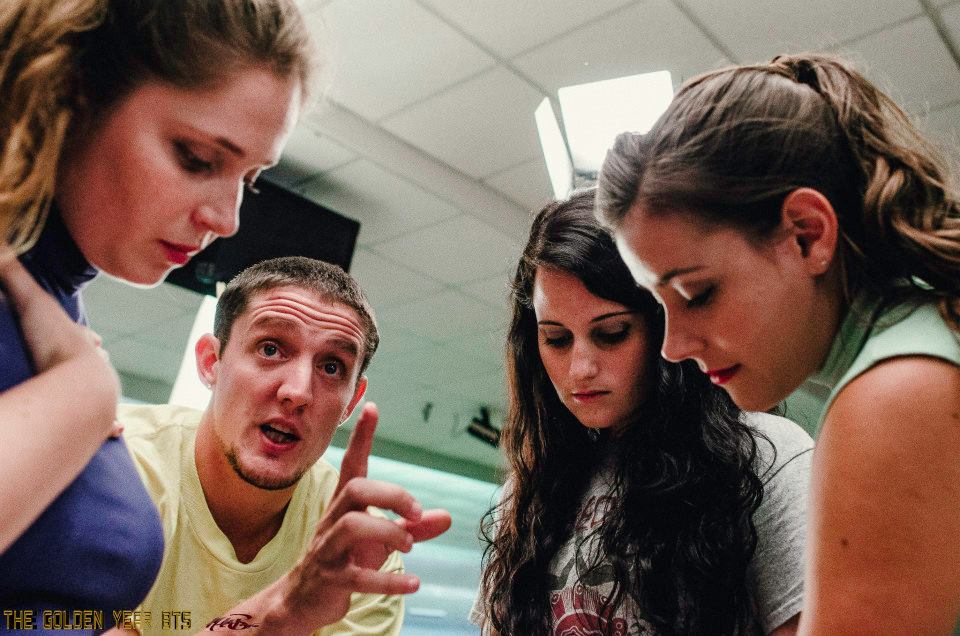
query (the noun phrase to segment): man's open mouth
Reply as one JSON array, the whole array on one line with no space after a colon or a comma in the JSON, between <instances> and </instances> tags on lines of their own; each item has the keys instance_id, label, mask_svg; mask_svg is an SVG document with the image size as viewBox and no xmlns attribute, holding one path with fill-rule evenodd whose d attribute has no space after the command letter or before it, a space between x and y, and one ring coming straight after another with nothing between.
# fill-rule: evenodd
<instances>
[{"instance_id":1,"label":"man's open mouth","mask_svg":"<svg viewBox=\"0 0 960 636\"><path fill-rule=\"evenodd\" d=\"M272 442L279 444L285 444L299 441L299 437L293 434L275 427L268 424L264 424L259 427L266 437Z\"/></svg>"}]
</instances>

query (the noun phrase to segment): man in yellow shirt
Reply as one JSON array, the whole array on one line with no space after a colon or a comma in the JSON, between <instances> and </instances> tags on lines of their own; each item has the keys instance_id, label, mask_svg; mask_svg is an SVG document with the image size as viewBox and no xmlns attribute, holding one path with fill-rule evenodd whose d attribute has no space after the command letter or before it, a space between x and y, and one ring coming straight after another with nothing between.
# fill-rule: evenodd
<instances>
[{"instance_id":1,"label":"man in yellow shirt","mask_svg":"<svg viewBox=\"0 0 960 636\"><path fill-rule=\"evenodd\" d=\"M310 259L293 257L269 260L247 269L232 281L218 301L214 333L203 336L196 346L197 372L213 393L206 411L169 406L123 406L118 415L127 443L163 520L166 548L160 574L139 612L120 613L114 618L120 631L151 634L233 632L248 634L397 635L402 621L402 595L417 590L419 579L404 572L397 551L408 552L414 542L431 538L448 529L451 517L444 510L424 511L408 492L395 485L366 479L366 465L377 417L376 407L365 405L342 461L340 476L322 457L337 426L349 416L365 391L367 380L363 374L378 344L378 334L372 312L356 282L338 267ZM395 522L367 507L390 509L401 517Z\"/></svg>"}]
</instances>

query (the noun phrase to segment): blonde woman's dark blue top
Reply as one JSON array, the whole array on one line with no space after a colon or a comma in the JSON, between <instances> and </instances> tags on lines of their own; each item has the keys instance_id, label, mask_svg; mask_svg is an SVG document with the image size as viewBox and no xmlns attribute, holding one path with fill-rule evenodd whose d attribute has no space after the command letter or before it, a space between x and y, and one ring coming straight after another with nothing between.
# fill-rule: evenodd
<instances>
[{"instance_id":1,"label":"blonde woman's dark blue top","mask_svg":"<svg viewBox=\"0 0 960 636\"><path fill-rule=\"evenodd\" d=\"M100 613L104 630L113 626L113 611L134 610L148 592L159 569L163 553L163 536L158 514L142 483L122 439L109 439L101 447L73 483L55 499L26 532L0 556L0 633L18 633L6 619L3 610L33 610L35 629L22 633L37 634L92 634L101 630L61 631L58 627L77 610ZM55 209L36 246L21 258L36 280L52 294L75 321L86 323L79 290L98 273L82 256ZM4 391L35 375L18 323L7 302L0 298L0 391ZM48 622L51 628L44 628L44 613L56 619ZM58 458L52 455L46 461L57 462ZM68 614L49 614L64 609Z\"/></svg>"}]
</instances>

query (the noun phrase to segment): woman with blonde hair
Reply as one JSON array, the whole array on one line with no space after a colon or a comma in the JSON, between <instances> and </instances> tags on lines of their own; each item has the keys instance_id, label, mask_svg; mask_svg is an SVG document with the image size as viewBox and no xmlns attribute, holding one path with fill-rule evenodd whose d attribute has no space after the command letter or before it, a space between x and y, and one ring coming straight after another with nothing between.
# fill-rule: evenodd
<instances>
[{"instance_id":1,"label":"woman with blonde hair","mask_svg":"<svg viewBox=\"0 0 960 636\"><path fill-rule=\"evenodd\" d=\"M253 183L262 169L275 164L307 94L314 63L308 30L292 0L9 0L0 6L0 232L0 281L4 294L0 307L0 445L5 451L0 478L0 609L34 611L34 626L43 633L43 610L97 610L108 627L112 610L133 610L144 597L158 571L163 545L159 520L122 440L111 434L118 389L116 376L86 330L80 290L99 270L135 284L154 285L217 237L235 233L242 190Z\"/></svg>"},{"instance_id":2,"label":"woman with blonde hair","mask_svg":"<svg viewBox=\"0 0 960 636\"><path fill-rule=\"evenodd\" d=\"M787 412L809 413L819 432L813 477L805 602L801 632L808 635L947 634L960 616L960 346L960 208L951 175L938 154L891 99L839 58L813 54L776 57L771 63L721 69L689 80L647 135L621 134L601 169L597 213L613 230L619 247L637 282L654 293L665 309L667 328L661 354L669 360L693 360L743 408L764 410L786 399Z\"/></svg>"}]
</instances>

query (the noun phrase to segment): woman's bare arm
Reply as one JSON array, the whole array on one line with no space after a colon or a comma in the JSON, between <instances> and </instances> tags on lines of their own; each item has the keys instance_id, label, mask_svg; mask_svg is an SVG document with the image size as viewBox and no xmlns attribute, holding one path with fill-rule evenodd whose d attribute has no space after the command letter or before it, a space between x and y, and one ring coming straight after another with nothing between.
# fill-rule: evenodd
<instances>
[{"instance_id":1,"label":"woman's bare arm","mask_svg":"<svg viewBox=\"0 0 960 636\"><path fill-rule=\"evenodd\" d=\"M806 599L800 633L806 636L950 634L960 611L960 380L960 368L935 358L916 357L894 358L871 369L845 387L830 408L815 452L806 583Z\"/></svg>"}]
</instances>

